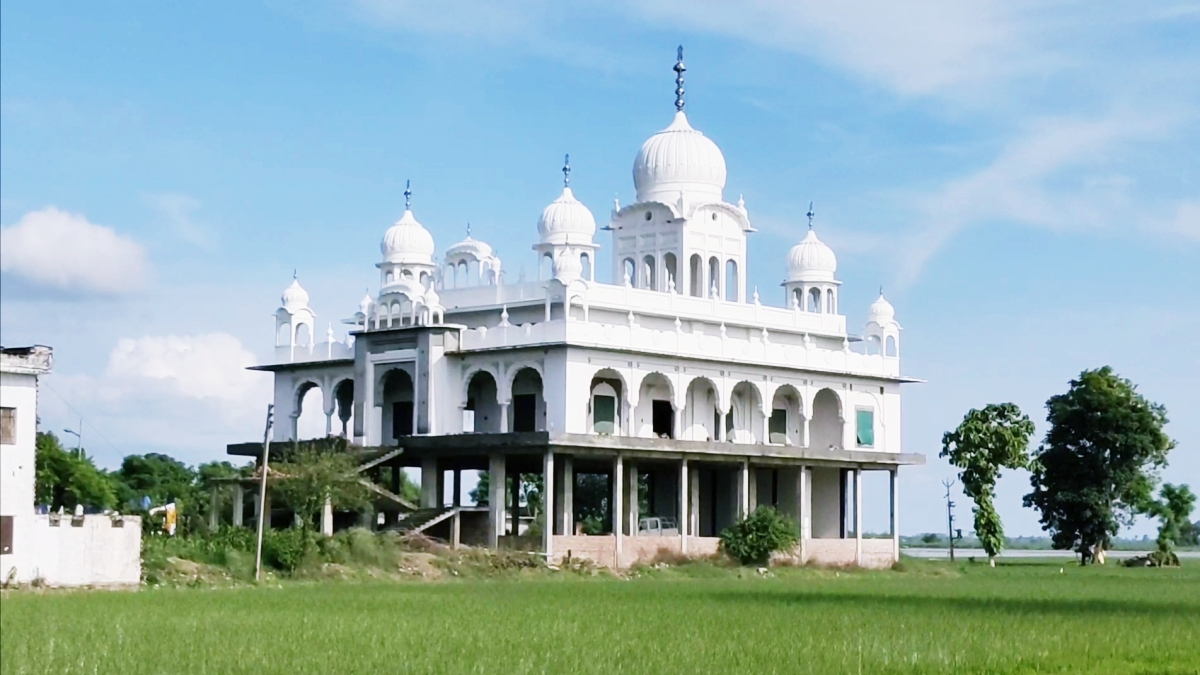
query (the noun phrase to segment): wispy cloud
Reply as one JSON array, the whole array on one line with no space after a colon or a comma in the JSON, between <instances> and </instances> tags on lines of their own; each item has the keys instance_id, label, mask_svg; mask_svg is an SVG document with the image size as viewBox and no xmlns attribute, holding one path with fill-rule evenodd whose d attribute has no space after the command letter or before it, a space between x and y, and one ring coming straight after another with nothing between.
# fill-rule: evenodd
<instances>
[{"instance_id":1,"label":"wispy cloud","mask_svg":"<svg viewBox=\"0 0 1200 675\"><path fill-rule=\"evenodd\" d=\"M194 215L200 208L200 202L189 195L178 193L163 193L143 195L144 202L156 211L165 219L171 232L184 241L207 251L214 251L217 247L217 237L212 228L196 221Z\"/></svg>"}]
</instances>

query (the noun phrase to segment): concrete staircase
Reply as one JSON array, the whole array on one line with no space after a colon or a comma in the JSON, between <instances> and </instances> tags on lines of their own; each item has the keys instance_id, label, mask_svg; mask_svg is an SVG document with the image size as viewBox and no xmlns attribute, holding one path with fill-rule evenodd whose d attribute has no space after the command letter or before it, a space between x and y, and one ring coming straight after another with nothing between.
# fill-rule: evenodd
<instances>
[{"instance_id":1,"label":"concrete staircase","mask_svg":"<svg viewBox=\"0 0 1200 675\"><path fill-rule=\"evenodd\" d=\"M398 531L405 533L419 533L455 516L457 509L453 507L441 507L439 508L426 508L418 509L404 516L395 526Z\"/></svg>"}]
</instances>

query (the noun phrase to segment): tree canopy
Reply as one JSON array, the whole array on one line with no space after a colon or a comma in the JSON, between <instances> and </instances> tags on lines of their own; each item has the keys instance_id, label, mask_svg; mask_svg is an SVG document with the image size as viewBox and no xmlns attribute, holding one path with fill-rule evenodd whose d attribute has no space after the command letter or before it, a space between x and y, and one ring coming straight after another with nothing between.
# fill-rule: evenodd
<instances>
[{"instance_id":1,"label":"tree canopy","mask_svg":"<svg viewBox=\"0 0 1200 675\"><path fill-rule=\"evenodd\" d=\"M988 404L982 410L971 409L957 428L943 435L943 448L940 455L962 470L959 475L965 494L976 502L973 510L976 535L990 558L994 558L1003 548L1004 534L1000 517L994 506L994 488L1002 468L1014 469L1028 467L1028 442L1034 431L1034 424L1014 403Z\"/></svg>"},{"instance_id":2,"label":"tree canopy","mask_svg":"<svg viewBox=\"0 0 1200 675\"><path fill-rule=\"evenodd\" d=\"M1067 392L1051 397L1046 404L1049 429L1031 464L1031 492L1024 497L1024 504L1038 509L1043 527L1050 533L1055 549L1075 549L1086 558L1106 549L1122 525L1130 525L1137 514L1150 512L1153 507L1153 490L1157 480L1157 470L1166 464L1168 452L1175 446L1163 429L1167 421L1165 408L1144 398L1130 381L1120 377L1107 367L1085 371L1071 383Z\"/></svg>"},{"instance_id":3,"label":"tree canopy","mask_svg":"<svg viewBox=\"0 0 1200 675\"><path fill-rule=\"evenodd\" d=\"M35 503L48 505L53 509L74 510L77 505L81 505L86 509L109 509L118 504L112 481L104 471L96 467L92 460L82 451L78 453L65 450L54 433L37 432L35 444Z\"/></svg>"},{"instance_id":4,"label":"tree canopy","mask_svg":"<svg viewBox=\"0 0 1200 675\"><path fill-rule=\"evenodd\" d=\"M345 441L341 443L311 442L300 444L271 467L273 478L268 479L270 487L294 512L297 520L303 529L309 528L327 500L337 510L352 510L364 507L370 502L371 490L362 482L363 477L357 472L357 458L346 452Z\"/></svg>"}]
</instances>

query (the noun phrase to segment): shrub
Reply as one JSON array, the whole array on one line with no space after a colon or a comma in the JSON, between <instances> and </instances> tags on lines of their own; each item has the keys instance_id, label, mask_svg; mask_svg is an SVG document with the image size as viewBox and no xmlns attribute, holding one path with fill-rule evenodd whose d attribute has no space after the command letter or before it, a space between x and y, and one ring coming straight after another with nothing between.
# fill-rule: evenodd
<instances>
[{"instance_id":1,"label":"shrub","mask_svg":"<svg viewBox=\"0 0 1200 675\"><path fill-rule=\"evenodd\" d=\"M301 528L292 527L280 530L264 530L263 551L264 562L272 567L289 573L295 571L303 560L307 549L306 544L307 532Z\"/></svg>"},{"instance_id":2,"label":"shrub","mask_svg":"<svg viewBox=\"0 0 1200 675\"><path fill-rule=\"evenodd\" d=\"M747 518L724 530L720 536L721 550L744 565L757 564L766 564L773 552L791 549L797 543L799 536L795 523L789 518L770 507L760 507Z\"/></svg>"}]
</instances>

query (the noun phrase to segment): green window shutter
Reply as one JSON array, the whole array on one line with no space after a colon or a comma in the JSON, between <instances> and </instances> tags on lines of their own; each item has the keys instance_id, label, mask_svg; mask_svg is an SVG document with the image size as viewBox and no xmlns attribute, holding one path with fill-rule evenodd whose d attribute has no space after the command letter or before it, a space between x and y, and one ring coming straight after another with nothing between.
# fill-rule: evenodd
<instances>
[{"instance_id":1,"label":"green window shutter","mask_svg":"<svg viewBox=\"0 0 1200 675\"><path fill-rule=\"evenodd\" d=\"M615 397L603 395L595 395L593 401L593 418L594 430L598 433L607 434L611 434L615 433L615 418L616 401Z\"/></svg>"},{"instance_id":2,"label":"green window shutter","mask_svg":"<svg viewBox=\"0 0 1200 675\"><path fill-rule=\"evenodd\" d=\"M861 447L873 447L874 443L874 415L872 410L858 410L856 415L857 429L857 445Z\"/></svg>"}]
</instances>

